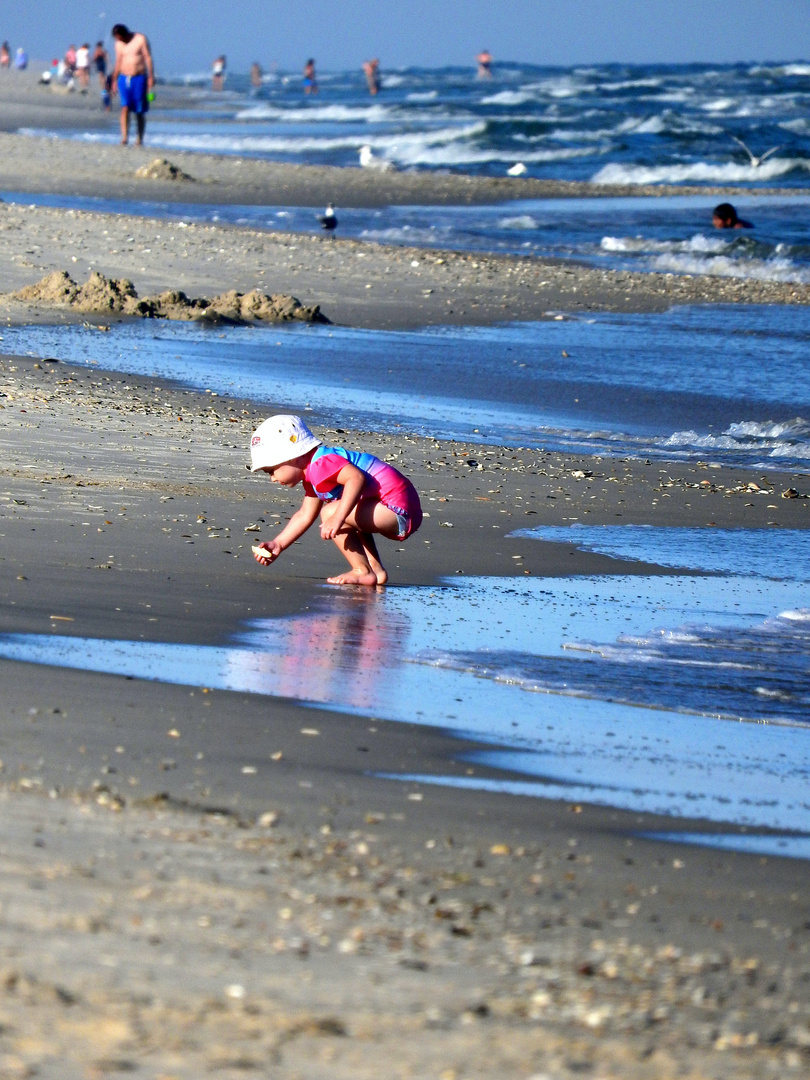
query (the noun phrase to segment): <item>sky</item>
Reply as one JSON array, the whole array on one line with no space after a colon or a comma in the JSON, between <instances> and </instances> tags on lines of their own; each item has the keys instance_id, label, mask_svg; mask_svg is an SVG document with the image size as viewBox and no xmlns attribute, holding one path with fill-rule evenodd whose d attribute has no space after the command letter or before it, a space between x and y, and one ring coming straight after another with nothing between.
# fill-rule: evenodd
<instances>
[{"instance_id":1,"label":"sky","mask_svg":"<svg viewBox=\"0 0 810 1080\"><path fill-rule=\"evenodd\" d=\"M22 44L33 58L47 60L62 55L68 44L104 39L109 48L110 26L120 21L150 37L158 76L207 71L217 54L226 53L231 71L246 71L254 59L268 70L274 63L284 70L299 70L307 56L314 56L322 71L357 67L365 58L380 56L382 70L413 66L473 65L475 55L486 46L497 61L519 61L541 64L735 62L810 59L810 0L296 0L194 0L115 0L29 0L0 7L0 35L15 48Z\"/></svg>"}]
</instances>

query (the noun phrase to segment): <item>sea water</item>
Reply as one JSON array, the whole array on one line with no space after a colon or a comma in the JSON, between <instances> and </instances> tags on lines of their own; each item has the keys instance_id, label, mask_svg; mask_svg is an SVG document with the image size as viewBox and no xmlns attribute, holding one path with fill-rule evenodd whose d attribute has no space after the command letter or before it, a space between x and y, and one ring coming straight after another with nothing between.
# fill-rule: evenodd
<instances>
[{"instance_id":1,"label":"sea water","mask_svg":"<svg viewBox=\"0 0 810 1080\"><path fill-rule=\"evenodd\" d=\"M189 323L146 321L117 324L105 335L85 326L4 327L1 340L3 352L47 356L133 374L158 375L191 387L250 398L272 411L309 411L314 423L397 434L412 432L468 442L636 457L806 469L810 460L810 372L806 360L810 331L810 311L805 307L737 306L679 308L656 315L601 314L491 327L439 327L407 332L372 331L326 326L234 327L208 329Z\"/></svg>"},{"instance_id":2,"label":"sea water","mask_svg":"<svg viewBox=\"0 0 810 1080\"><path fill-rule=\"evenodd\" d=\"M183 101L168 109L156 108L148 118L148 145L161 149L224 153L309 164L357 165L360 147L370 146L375 158L398 169L445 170L501 177L514 163L522 163L530 176L612 183L647 183L810 186L810 160L806 145L810 64L732 65L599 65L565 68L496 62L492 80L476 80L474 68L383 70L381 93L371 100L361 70L319 72L320 93L305 98L299 72L273 72L258 91L252 89L246 76L229 73L224 94L207 90L210 75L178 75L166 81L189 88ZM117 143L117 117L110 115L108 131L99 133L73 129L51 134ZM754 161L730 136L742 139L755 155ZM759 164L757 159L776 146L781 148Z\"/></svg>"}]
</instances>

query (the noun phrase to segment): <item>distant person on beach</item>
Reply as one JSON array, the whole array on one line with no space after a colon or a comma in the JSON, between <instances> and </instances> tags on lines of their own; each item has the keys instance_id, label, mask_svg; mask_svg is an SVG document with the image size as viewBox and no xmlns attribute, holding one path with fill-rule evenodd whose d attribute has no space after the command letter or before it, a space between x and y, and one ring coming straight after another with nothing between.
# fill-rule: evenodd
<instances>
[{"instance_id":1,"label":"distant person on beach","mask_svg":"<svg viewBox=\"0 0 810 1080\"><path fill-rule=\"evenodd\" d=\"M375 58L364 62L362 66L367 82L368 88L370 95L374 96L379 92L380 88L379 59Z\"/></svg>"},{"instance_id":2,"label":"distant person on beach","mask_svg":"<svg viewBox=\"0 0 810 1080\"><path fill-rule=\"evenodd\" d=\"M9 68L11 59L9 42L5 41L0 46L0 68Z\"/></svg>"},{"instance_id":3,"label":"distant person on beach","mask_svg":"<svg viewBox=\"0 0 810 1080\"><path fill-rule=\"evenodd\" d=\"M98 41L92 56L92 62L95 67L101 89L104 90L106 83L108 59L108 54L104 46L103 41Z\"/></svg>"},{"instance_id":4,"label":"distant person on beach","mask_svg":"<svg viewBox=\"0 0 810 1080\"><path fill-rule=\"evenodd\" d=\"M137 125L137 144L141 145L143 141L150 94L154 85L154 66L149 43L144 34L131 31L123 24L116 24L111 31L115 44L115 65L112 75L114 88L116 83L121 105L121 143L126 146L129 136L129 114L135 112Z\"/></svg>"},{"instance_id":5,"label":"distant person on beach","mask_svg":"<svg viewBox=\"0 0 810 1080\"><path fill-rule=\"evenodd\" d=\"M254 432L251 442L251 472L264 471L273 482L290 489L302 483L304 494L303 502L278 535L253 547L254 558L264 567L272 563L313 525L320 514L322 539L333 540L350 565L350 571L327 579L330 584L373 586L386 584L388 574L381 562L374 537L380 535L400 543L418 529L423 518L418 494L409 480L391 465L368 453L323 445L298 415L277 415L265 420Z\"/></svg>"},{"instance_id":6,"label":"distant person on beach","mask_svg":"<svg viewBox=\"0 0 810 1080\"><path fill-rule=\"evenodd\" d=\"M18 47L15 54L14 63L14 67L18 70L25 70L28 65L28 55L22 47Z\"/></svg>"},{"instance_id":7,"label":"distant person on beach","mask_svg":"<svg viewBox=\"0 0 810 1080\"><path fill-rule=\"evenodd\" d=\"M65 52L64 61L66 72L66 78L73 78L76 72L77 52L75 45L71 44Z\"/></svg>"},{"instance_id":8,"label":"distant person on beach","mask_svg":"<svg viewBox=\"0 0 810 1080\"><path fill-rule=\"evenodd\" d=\"M738 217L736 210L732 204L728 203L723 203L715 207L713 211L712 223L715 228L722 229L745 229L754 227L752 223Z\"/></svg>"},{"instance_id":9,"label":"distant person on beach","mask_svg":"<svg viewBox=\"0 0 810 1080\"><path fill-rule=\"evenodd\" d=\"M76 50L76 71L82 93L86 93L89 88L90 76L90 48L89 43L85 43Z\"/></svg>"},{"instance_id":10,"label":"distant person on beach","mask_svg":"<svg viewBox=\"0 0 810 1080\"><path fill-rule=\"evenodd\" d=\"M212 90L217 91L222 91L224 87L226 60L225 55L219 55L212 64Z\"/></svg>"},{"instance_id":11,"label":"distant person on beach","mask_svg":"<svg viewBox=\"0 0 810 1080\"><path fill-rule=\"evenodd\" d=\"M112 73L107 73L104 77L104 81L102 86L101 95L102 104L105 111L111 111L113 88L113 78Z\"/></svg>"},{"instance_id":12,"label":"distant person on beach","mask_svg":"<svg viewBox=\"0 0 810 1080\"><path fill-rule=\"evenodd\" d=\"M250 76L251 86L255 89L259 89L263 84L263 74L261 66L258 62L254 62L251 66L250 71Z\"/></svg>"},{"instance_id":13,"label":"distant person on beach","mask_svg":"<svg viewBox=\"0 0 810 1080\"><path fill-rule=\"evenodd\" d=\"M311 57L305 64L303 72L303 81L304 93L308 95L318 93L318 88L315 70L315 61Z\"/></svg>"},{"instance_id":14,"label":"distant person on beach","mask_svg":"<svg viewBox=\"0 0 810 1080\"><path fill-rule=\"evenodd\" d=\"M477 77L480 79L488 79L492 77L492 56L486 47L478 54L477 59L478 66Z\"/></svg>"}]
</instances>

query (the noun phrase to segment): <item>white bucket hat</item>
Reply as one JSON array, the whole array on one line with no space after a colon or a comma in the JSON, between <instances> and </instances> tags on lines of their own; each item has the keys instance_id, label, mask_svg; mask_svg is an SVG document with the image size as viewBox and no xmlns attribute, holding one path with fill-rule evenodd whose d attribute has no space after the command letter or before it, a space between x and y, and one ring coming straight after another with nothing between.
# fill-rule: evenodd
<instances>
[{"instance_id":1,"label":"white bucket hat","mask_svg":"<svg viewBox=\"0 0 810 1080\"><path fill-rule=\"evenodd\" d=\"M317 439L300 417L295 415L280 414L268 418L254 431L251 441L251 473L263 468L273 467L298 457L321 444L321 440Z\"/></svg>"}]
</instances>

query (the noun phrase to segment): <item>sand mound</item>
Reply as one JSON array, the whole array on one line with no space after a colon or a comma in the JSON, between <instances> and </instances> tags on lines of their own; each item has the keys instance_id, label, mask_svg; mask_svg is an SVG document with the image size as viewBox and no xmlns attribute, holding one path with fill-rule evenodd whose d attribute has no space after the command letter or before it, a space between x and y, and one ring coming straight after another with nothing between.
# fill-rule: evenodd
<instances>
[{"instance_id":1,"label":"sand mound","mask_svg":"<svg viewBox=\"0 0 810 1080\"><path fill-rule=\"evenodd\" d=\"M193 182L194 178L166 159L156 158L149 163L138 168L135 173L135 177L142 178L160 180Z\"/></svg>"},{"instance_id":2,"label":"sand mound","mask_svg":"<svg viewBox=\"0 0 810 1080\"><path fill-rule=\"evenodd\" d=\"M128 301L137 300L137 294L131 281L127 279L109 279L97 272L93 272L87 282L78 289L69 304L82 312L101 312L105 311L118 312L127 310Z\"/></svg>"},{"instance_id":3,"label":"sand mound","mask_svg":"<svg viewBox=\"0 0 810 1080\"><path fill-rule=\"evenodd\" d=\"M139 298L132 282L127 279L110 279L95 271L81 287L64 271L54 271L36 283L11 294L13 299L50 306L69 306L78 311L89 313L118 313L149 318L206 322L216 324L236 323L241 324L257 321L278 322L288 321L327 322L317 305L306 307L295 297L282 294L266 295L257 290L244 294L231 290L210 300L203 298L190 298L181 290L167 290L155 297Z\"/></svg>"},{"instance_id":4,"label":"sand mound","mask_svg":"<svg viewBox=\"0 0 810 1080\"><path fill-rule=\"evenodd\" d=\"M78 287L66 271L54 271L36 283L25 287L12 294L15 299L48 305L62 305L72 303L78 291Z\"/></svg>"}]
</instances>

